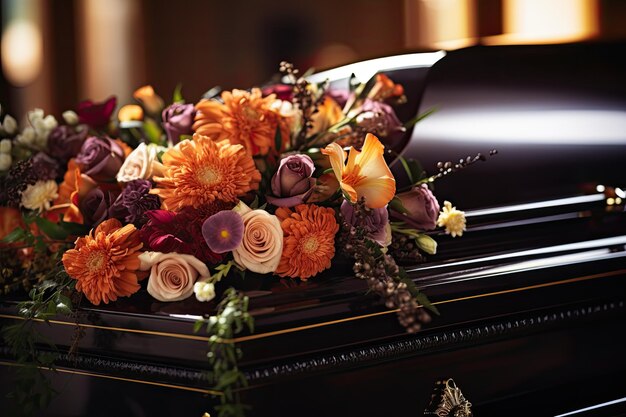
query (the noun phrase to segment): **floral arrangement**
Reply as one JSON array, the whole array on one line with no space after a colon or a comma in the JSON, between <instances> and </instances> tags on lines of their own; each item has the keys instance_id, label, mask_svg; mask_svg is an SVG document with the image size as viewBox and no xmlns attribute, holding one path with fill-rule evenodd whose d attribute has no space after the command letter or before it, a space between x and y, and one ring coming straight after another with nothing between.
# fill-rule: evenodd
<instances>
[{"instance_id":1,"label":"floral arrangement","mask_svg":"<svg viewBox=\"0 0 626 417\"><path fill-rule=\"evenodd\" d=\"M47 319L54 314L71 312L83 298L94 306L134 295L144 286L154 299L168 303L193 297L207 303L223 292L225 298L211 310L226 316L228 325L220 329L214 316L196 324L196 332L205 324L209 332L223 338L252 324L245 295L228 288L228 274L248 272L266 275L266 279L314 280L340 256L352 259L355 276L366 281L371 290L382 297L387 308L398 309L399 322L411 333L430 319L423 306L437 312L407 277L399 262L418 262L426 255L436 253L437 244L427 232L439 227L452 236L461 236L465 228L465 215L446 201L441 208L430 187L435 179L478 160L483 156L438 165L439 173L429 177L416 162L392 153L390 148L420 116L403 126L393 110L406 100L402 87L381 73L365 83L350 82L350 91L338 91L310 82L288 63L281 63L281 83L248 90L212 91L195 104L185 102L178 87L169 106L148 85L134 92L137 102L118 109L115 96L101 103L82 102L75 111L64 111L61 122L39 110L30 112L21 130L13 117L5 115L0 130L0 234L3 265L1 277L5 292L29 289L31 299L20 306L23 317ZM234 388L245 381L222 382L224 375L236 369L236 361L229 364L212 357L213 383L226 392L220 415L238 415ZM400 191L387 162L399 158L411 185ZM35 352L27 360L37 361Z\"/></svg>"}]
</instances>

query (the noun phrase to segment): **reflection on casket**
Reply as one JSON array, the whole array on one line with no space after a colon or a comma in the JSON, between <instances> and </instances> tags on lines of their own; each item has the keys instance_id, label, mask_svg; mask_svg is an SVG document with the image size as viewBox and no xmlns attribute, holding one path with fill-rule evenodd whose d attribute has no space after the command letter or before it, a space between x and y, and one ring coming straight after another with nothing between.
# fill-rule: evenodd
<instances>
[{"instance_id":1,"label":"reflection on casket","mask_svg":"<svg viewBox=\"0 0 626 417\"><path fill-rule=\"evenodd\" d=\"M351 277L350 265L338 264L324 275L305 284L248 276L238 284L250 297L257 330L236 340L245 353L242 365L251 384L242 394L255 415L421 415L437 380L453 377L477 415L553 415L621 398L626 390L626 366L621 333L625 324L626 216L621 205L607 206L607 195L596 186L626 186L623 163L626 158L626 69L621 61L626 45L591 45L483 47L413 58L417 64L406 64L407 59L383 61L389 76L405 85L410 102L399 114L405 120L436 105L439 111L416 127L403 145L406 156L419 158L428 169L441 159L460 158L497 148L500 155L436 183L438 196L468 210L468 230L461 240L438 235L440 255L430 257L426 263L408 268L411 277L438 307L440 314L417 335L408 335L376 297L365 294L366 284ZM214 307L191 300L172 304L159 303L143 293L107 306L83 309L80 320L85 331L77 356L62 355L55 383L62 392L46 415L179 415L198 416L212 407L201 375L206 366L206 336L192 334L193 319ZM61 317L41 330L63 350L72 338L74 322ZM1 313L5 323L15 316L14 302L4 300ZM4 386L11 378L4 365L1 375ZM11 361L5 347L2 361Z\"/></svg>"}]
</instances>

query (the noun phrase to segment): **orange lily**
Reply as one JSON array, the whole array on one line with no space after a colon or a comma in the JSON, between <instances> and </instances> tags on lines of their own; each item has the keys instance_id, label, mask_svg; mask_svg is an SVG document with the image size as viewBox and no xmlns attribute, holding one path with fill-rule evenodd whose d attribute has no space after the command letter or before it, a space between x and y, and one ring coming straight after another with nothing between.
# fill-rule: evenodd
<instances>
[{"instance_id":1,"label":"orange lily","mask_svg":"<svg viewBox=\"0 0 626 417\"><path fill-rule=\"evenodd\" d=\"M122 107L118 112L118 119L120 122L139 121L143 120L144 115L143 110L140 106L133 104L129 104Z\"/></svg>"},{"instance_id":2,"label":"orange lily","mask_svg":"<svg viewBox=\"0 0 626 417\"><path fill-rule=\"evenodd\" d=\"M367 134L363 147L360 152L351 147L346 165L344 166L346 154L338 143L332 143L322 150L322 153L328 156L333 170L342 190L352 203L356 202L359 198L364 197L366 205L371 208L381 208L388 204L394 196L396 190L394 178L383 157L384 147L375 135Z\"/></svg>"}]
</instances>

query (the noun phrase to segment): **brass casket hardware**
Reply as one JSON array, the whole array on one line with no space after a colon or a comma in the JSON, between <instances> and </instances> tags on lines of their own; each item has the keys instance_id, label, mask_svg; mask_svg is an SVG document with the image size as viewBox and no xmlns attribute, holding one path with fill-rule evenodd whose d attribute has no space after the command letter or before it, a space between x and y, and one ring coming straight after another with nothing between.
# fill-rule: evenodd
<instances>
[{"instance_id":1,"label":"brass casket hardware","mask_svg":"<svg viewBox=\"0 0 626 417\"><path fill-rule=\"evenodd\" d=\"M459 389L452 378L436 382L430 403L424 412L424 416L451 417L472 417L471 404L463 395L460 389Z\"/></svg>"}]
</instances>

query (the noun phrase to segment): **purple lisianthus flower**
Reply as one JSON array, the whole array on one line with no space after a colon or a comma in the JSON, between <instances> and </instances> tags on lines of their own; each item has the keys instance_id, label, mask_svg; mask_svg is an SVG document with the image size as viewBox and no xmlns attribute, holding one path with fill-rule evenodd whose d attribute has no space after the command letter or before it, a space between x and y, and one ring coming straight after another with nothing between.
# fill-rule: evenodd
<instances>
[{"instance_id":1,"label":"purple lisianthus flower","mask_svg":"<svg viewBox=\"0 0 626 417\"><path fill-rule=\"evenodd\" d=\"M80 151L76 158L76 162L81 166L81 172L93 178L98 181L109 181L115 177L123 163L125 156L122 147L115 141L106 137L97 137L93 136L86 139L82 146Z\"/></svg>"},{"instance_id":2,"label":"purple lisianthus flower","mask_svg":"<svg viewBox=\"0 0 626 417\"><path fill-rule=\"evenodd\" d=\"M43 152L39 152L32 157L32 167L33 171L37 176L38 180L51 180L55 179L59 176L60 168L59 163L55 160Z\"/></svg>"},{"instance_id":3,"label":"purple lisianthus flower","mask_svg":"<svg viewBox=\"0 0 626 417\"><path fill-rule=\"evenodd\" d=\"M122 192L115 201L111 208L112 216L128 223L132 223L138 226L143 225L147 220L145 213L150 210L156 210L160 208L160 201L158 196L148 193L152 187L151 181L143 179L139 179L128 182Z\"/></svg>"},{"instance_id":4,"label":"purple lisianthus flower","mask_svg":"<svg viewBox=\"0 0 626 417\"><path fill-rule=\"evenodd\" d=\"M64 163L79 153L84 142L88 134L88 130L85 126L79 131L72 127L66 125L62 125L54 128L50 133L48 140L48 154L54 158Z\"/></svg>"},{"instance_id":5,"label":"purple lisianthus flower","mask_svg":"<svg viewBox=\"0 0 626 417\"><path fill-rule=\"evenodd\" d=\"M94 227L109 218L114 217L111 208L119 194L119 190L108 189L104 189L101 187L96 187L88 192L85 197L80 199L79 204L79 209L84 219L85 224Z\"/></svg>"},{"instance_id":6,"label":"purple lisianthus flower","mask_svg":"<svg viewBox=\"0 0 626 417\"><path fill-rule=\"evenodd\" d=\"M202 234L209 248L214 252L219 254L231 251L238 248L242 241L244 230L244 222L240 215L230 210L224 210L213 215L206 219L202 226Z\"/></svg>"},{"instance_id":7,"label":"purple lisianthus flower","mask_svg":"<svg viewBox=\"0 0 626 417\"><path fill-rule=\"evenodd\" d=\"M311 194L316 182L315 178L311 177L315 169L314 163L309 156L301 154L287 156L281 160L277 171L271 181L271 188L274 196L267 196L268 202L279 207L292 207L305 202L306 198Z\"/></svg>"},{"instance_id":8,"label":"purple lisianthus flower","mask_svg":"<svg viewBox=\"0 0 626 417\"><path fill-rule=\"evenodd\" d=\"M400 193L396 196L401 202L403 206L407 211L406 215L393 211L391 214L393 218L403 221L409 225L419 230L425 231L435 229L437 223L437 219L439 215L440 207L435 197L426 184L414 187L409 191Z\"/></svg>"},{"instance_id":9,"label":"purple lisianthus flower","mask_svg":"<svg viewBox=\"0 0 626 417\"><path fill-rule=\"evenodd\" d=\"M344 221L352 226L361 226L366 230L370 239L373 240L382 246L388 246L391 242L391 233L389 221L389 214L386 206L381 208L371 209L368 216L364 217L357 217L355 214L354 205L349 202L344 200L341 206L340 211Z\"/></svg>"},{"instance_id":10,"label":"purple lisianthus flower","mask_svg":"<svg viewBox=\"0 0 626 417\"><path fill-rule=\"evenodd\" d=\"M168 140L173 145L177 144L180 140L180 135L189 135L193 133L192 127L196 112L193 104L186 104L174 103L163 110L162 114L163 126L167 134Z\"/></svg>"},{"instance_id":11,"label":"purple lisianthus flower","mask_svg":"<svg viewBox=\"0 0 626 417\"><path fill-rule=\"evenodd\" d=\"M357 117L357 125L363 128L367 131L379 136L383 136L389 140L393 140L400 136L404 133L405 129L395 113L392 107L382 102L368 99L365 99L360 109L360 113Z\"/></svg>"}]
</instances>

